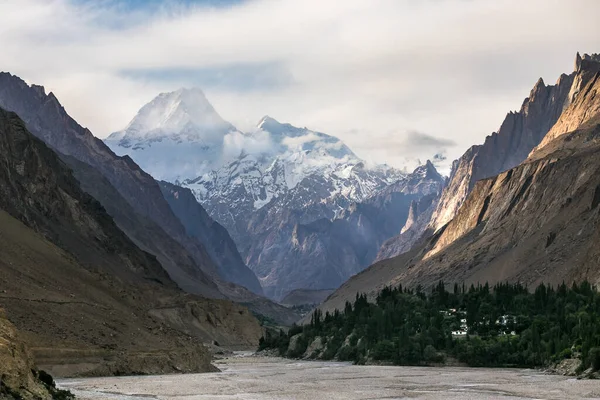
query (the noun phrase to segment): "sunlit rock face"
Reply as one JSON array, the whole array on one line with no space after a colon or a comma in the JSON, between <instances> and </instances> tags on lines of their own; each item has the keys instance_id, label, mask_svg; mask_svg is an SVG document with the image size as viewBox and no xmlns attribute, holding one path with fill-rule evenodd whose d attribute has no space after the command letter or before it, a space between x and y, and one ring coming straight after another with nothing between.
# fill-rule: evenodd
<instances>
[{"instance_id":1,"label":"sunlit rock face","mask_svg":"<svg viewBox=\"0 0 600 400\"><path fill-rule=\"evenodd\" d=\"M558 79L555 85L546 85L541 77L537 82L524 102L518 112L509 112L498 131L488 136L483 144L473 146L460 158L453 163L448 185L444 191L437 207L431 219L430 228L435 231L439 229L454 217L477 181L490 177L516 166L525 160L533 148L538 145L556 122L563 111L568 105L570 101L569 94L574 83L577 71L568 75L562 74Z\"/></svg>"}]
</instances>

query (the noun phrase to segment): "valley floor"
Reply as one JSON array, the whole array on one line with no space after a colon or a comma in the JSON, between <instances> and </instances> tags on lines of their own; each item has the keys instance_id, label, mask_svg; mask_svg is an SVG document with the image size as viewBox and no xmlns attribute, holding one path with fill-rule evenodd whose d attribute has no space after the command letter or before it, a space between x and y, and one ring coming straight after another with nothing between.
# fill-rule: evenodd
<instances>
[{"instance_id":1,"label":"valley floor","mask_svg":"<svg viewBox=\"0 0 600 400\"><path fill-rule=\"evenodd\" d=\"M246 354L217 361L216 365L224 372L204 374L73 379L59 381L59 386L70 390L80 399L123 399L128 400L154 398L159 399L195 399L300 400L341 399L348 400L409 398L414 399L592 399L600 399L600 384L592 380L582 380L547 374L532 370L510 369L404 367L358 366L336 362L309 362L250 356Z\"/></svg>"}]
</instances>

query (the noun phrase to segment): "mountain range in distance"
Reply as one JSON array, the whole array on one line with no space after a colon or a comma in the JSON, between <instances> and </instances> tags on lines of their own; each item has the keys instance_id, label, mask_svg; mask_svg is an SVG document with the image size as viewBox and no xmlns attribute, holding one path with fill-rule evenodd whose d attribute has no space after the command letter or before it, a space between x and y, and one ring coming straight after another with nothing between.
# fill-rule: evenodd
<instances>
[{"instance_id":1,"label":"mountain range in distance","mask_svg":"<svg viewBox=\"0 0 600 400\"><path fill-rule=\"evenodd\" d=\"M128 156L156 178L189 189L211 217L224 226L231 235L246 264L255 273L268 297L280 300L295 289L321 290L336 287L369 265L375 258L384 241L400 233L407 220L411 204L426 196L437 196L445 181L430 161L410 174L385 165L369 165L359 158L339 139L323 133L282 123L269 116L263 117L251 133L243 133L221 118L199 88L162 93L142 108L125 129L109 136L105 142L116 154Z\"/></svg>"}]
</instances>

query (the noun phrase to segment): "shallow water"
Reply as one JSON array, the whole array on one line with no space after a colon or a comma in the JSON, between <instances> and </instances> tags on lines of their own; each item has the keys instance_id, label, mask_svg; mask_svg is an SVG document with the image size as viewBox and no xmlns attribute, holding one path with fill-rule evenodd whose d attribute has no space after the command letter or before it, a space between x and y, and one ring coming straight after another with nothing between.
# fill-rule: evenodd
<instances>
[{"instance_id":1,"label":"shallow water","mask_svg":"<svg viewBox=\"0 0 600 400\"><path fill-rule=\"evenodd\" d=\"M303 362L261 357L233 357L215 362L223 372L205 374L73 379L59 381L59 385L70 390L80 399L118 399L129 400L154 398L161 399L202 400L206 399L225 400L311 400L338 399L342 400L383 399L558 399L600 399L600 381L584 380L544 374L539 371L510 369L437 368L365 366L353 366L347 363L325 362Z\"/></svg>"}]
</instances>

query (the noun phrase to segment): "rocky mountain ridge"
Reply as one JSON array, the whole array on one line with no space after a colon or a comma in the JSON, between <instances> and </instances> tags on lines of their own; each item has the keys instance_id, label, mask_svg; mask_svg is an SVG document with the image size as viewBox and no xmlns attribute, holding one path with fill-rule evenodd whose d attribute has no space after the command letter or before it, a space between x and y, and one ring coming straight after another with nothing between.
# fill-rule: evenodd
<instances>
[{"instance_id":1,"label":"rocky mountain ridge","mask_svg":"<svg viewBox=\"0 0 600 400\"><path fill-rule=\"evenodd\" d=\"M593 283L600 282L600 270L598 262L598 221L600 161L600 109L598 105L600 82L598 75L599 63L586 56L576 72L568 77L571 81L582 83L574 96L561 105L553 101L544 102L544 109L539 110L548 120L539 121L543 129L554 120L548 135L525 162L496 176L478 181L453 218L435 233L407 252L391 259L380 261L348 281L323 304L324 311L341 307L358 292L373 294L385 285L430 286L443 279L446 283L521 282L533 287L542 282L556 284L586 279ZM571 88L562 87L558 93L569 93ZM556 109L561 109L561 115L554 121Z\"/></svg>"},{"instance_id":2,"label":"rocky mountain ridge","mask_svg":"<svg viewBox=\"0 0 600 400\"><path fill-rule=\"evenodd\" d=\"M376 257L375 262L394 257L407 252L425 236L431 219L440 199L442 191L435 193L431 193L418 200L413 200L411 203L407 220L405 224L402 228L399 235L393 237L385 241L379 249Z\"/></svg>"},{"instance_id":3,"label":"rocky mountain ridge","mask_svg":"<svg viewBox=\"0 0 600 400\"><path fill-rule=\"evenodd\" d=\"M569 94L575 78L576 71L568 75L563 74L559 77L555 85L546 85L542 78L538 80L518 112L509 112L506 116L498 131L488 136L483 144L473 146L460 158L453 163L449 181L432 216L429 228L434 231L438 230L454 217L477 181L490 177L516 166L525 160L533 148L539 144L546 134L555 123L569 102Z\"/></svg>"},{"instance_id":4,"label":"rocky mountain ridge","mask_svg":"<svg viewBox=\"0 0 600 400\"><path fill-rule=\"evenodd\" d=\"M292 289L328 289L338 286L351 276L361 271L373 261L381 244L388 238L398 233L405 222L411 201L429 193L442 191L443 179L430 163L393 184L387 186L361 202L351 203L332 216L329 208L322 202L305 206L300 209L266 206L253 215L249 225L252 229L253 242L247 254L248 264L252 266L259 277L267 294L279 299Z\"/></svg>"}]
</instances>

